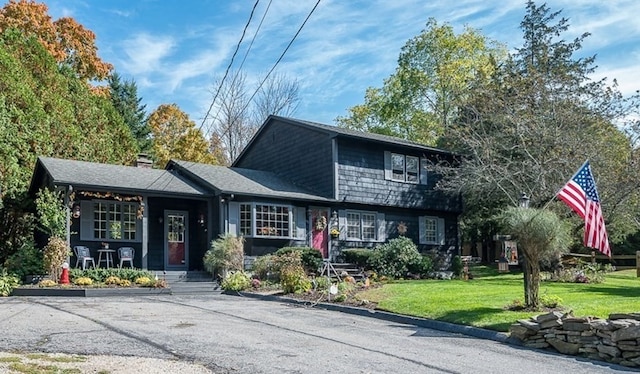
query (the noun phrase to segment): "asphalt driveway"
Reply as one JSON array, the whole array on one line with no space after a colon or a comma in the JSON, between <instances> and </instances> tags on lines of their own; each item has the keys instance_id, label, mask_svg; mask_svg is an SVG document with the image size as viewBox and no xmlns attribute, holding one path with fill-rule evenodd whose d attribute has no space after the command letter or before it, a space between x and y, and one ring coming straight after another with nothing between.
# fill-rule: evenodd
<instances>
[{"instance_id":1,"label":"asphalt driveway","mask_svg":"<svg viewBox=\"0 0 640 374\"><path fill-rule=\"evenodd\" d=\"M202 364L215 373L527 373L606 373L627 372L631 370L616 365L547 353L488 340L401 323L273 301L266 301L236 296L216 294L191 296L164 295L151 297L57 298L13 297L0 299L0 351L27 351L134 356L177 360Z\"/></svg>"}]
</instances>

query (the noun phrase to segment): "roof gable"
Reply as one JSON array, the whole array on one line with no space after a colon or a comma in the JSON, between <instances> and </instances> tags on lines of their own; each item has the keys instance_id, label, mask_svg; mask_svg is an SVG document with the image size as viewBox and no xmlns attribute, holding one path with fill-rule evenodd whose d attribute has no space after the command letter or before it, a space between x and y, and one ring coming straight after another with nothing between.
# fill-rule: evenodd
<instances>
[{"instance_id":1,"label":"roof gable","mask_svg":"<svg viewBox=\"0 0 640 374\"><path fill-rule=\"evenodd\" d=\"M364 132L336 126L323 124L309 121L270 115L262 125L235 161L232 166L237 165L246 153L250 152L255 139L259 138L268 126L277 121L309 129L310 130L323 132L333 137L339 137L357 139L365 141L385 144L406 147L419 151L445 155L454 155L451 152L395 137L384 135Z\"/></svg>"}]
</instances>

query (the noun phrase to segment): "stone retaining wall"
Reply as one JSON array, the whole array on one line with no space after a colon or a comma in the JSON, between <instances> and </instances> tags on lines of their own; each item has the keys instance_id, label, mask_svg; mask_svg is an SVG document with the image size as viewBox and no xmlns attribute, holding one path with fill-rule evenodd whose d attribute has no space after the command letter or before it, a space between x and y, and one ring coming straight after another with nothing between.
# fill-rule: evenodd
<instances>
[{"instance_id":1,"label":"stone retaining wall","mask_svg":"<svg viewBox=\"0 0 640 374\"><path fill-rule=\"evenodd\" d=\"M520 320L510 327L511 336L520 340L524 346L535 348L552 348L563 354L584 356L590 359L605 361L631 367L640 367L640 313L626 314L611 314L607 320L593 317L575 317L570 313L552 312L524 320Z\"/></svg>"}]
</instances>

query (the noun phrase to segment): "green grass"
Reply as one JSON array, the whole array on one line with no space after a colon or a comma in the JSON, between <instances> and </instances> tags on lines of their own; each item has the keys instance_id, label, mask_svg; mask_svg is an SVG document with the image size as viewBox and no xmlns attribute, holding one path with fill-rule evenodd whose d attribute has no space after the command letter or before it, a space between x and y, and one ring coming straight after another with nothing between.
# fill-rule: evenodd
<instances>
[{"instance_id":1,"label":"green grass","mask_svg":"<svg viewBox=\"0 0 640 374\"><path fill-rule=\"evenodd\" d=\"M522 272L501 273L486 267L473 267L472 272L475 279L446 281L440 280L398 281L360 293L359 298L378 303L379 309L401 314L421 317L501 331L507 331L509 326L517 320L540 314L542 312L511 311L504 309L515 300L523 300L524 290ZM604 283L593 284L542 282L540 286L540 294L559 296L562 300L560 307L564 311L572 310L575 316L592 316L606 318L612 313L640 312L640 278L636 278L636 270L627 270L607 274Z\"/></svg>"}]
</instances>

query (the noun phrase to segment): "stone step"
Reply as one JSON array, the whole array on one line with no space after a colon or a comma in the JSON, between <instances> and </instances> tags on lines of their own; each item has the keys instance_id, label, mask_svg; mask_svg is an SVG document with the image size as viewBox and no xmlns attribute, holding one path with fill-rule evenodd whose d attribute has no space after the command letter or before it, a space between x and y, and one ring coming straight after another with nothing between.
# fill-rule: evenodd
<instances>
[{"instance_id":1,"label":"stone step","mask_svg":"<svg viewBox=\"0 0 640 374\"><path fill-rule=\"evenodd\" d=\"M170 283L183 282L212 282L213 280L211 274L207 272L201 271L152 271L159 279L163 279Z\"/></svg>"},{"instance_id":2,"label":"stone step","mask_svg":"<svg viewBox=\"0 0 640 374\"><path fill-rule=\"evenodd\" d=\"M218 293L222 292L222 291L218 283L210 281L206 282L202 281L196 282L182 282L167 282L172 294L197 294Z\"/></svg>"}]
</instances>

